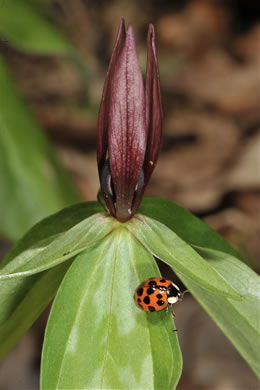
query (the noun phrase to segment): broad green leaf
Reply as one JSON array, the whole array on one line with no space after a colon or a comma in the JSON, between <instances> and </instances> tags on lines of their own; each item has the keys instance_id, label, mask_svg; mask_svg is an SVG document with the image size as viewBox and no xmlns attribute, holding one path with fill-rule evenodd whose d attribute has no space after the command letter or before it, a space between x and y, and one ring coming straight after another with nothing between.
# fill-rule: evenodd
<instances>
[{"instance_id":1,"label":"broad green leaf","mask_svg":"<svg viewBox=\"0 0 260 390\"><path fill-rule=\"evenodd\" d=\"M134 290L139 283L152 275L158 275L158 269L153 258L133 237L127 230L121 227L104 240L86 250L76 259L63 280L51 311L46 331L42 357L41 378L41 388L45 390L52 389L142 389L174 389L179 379L181 370L181 356L175 329L170 312L145 313L135 306L133 298Z\"/></svg>"},{"instance_id":2,"label":"broad green leaf","mask_svg":"<svg viewBox=\"0 0 260 390\"><path fill-rule=\"evenodd\" d=\"M44 13L42 8L34 2L28 0L24 1L18 0L2 0L0 3L0 34L4 37L13 45L22 50L40 54L66 54L71 51L71 46L70 44L61 33Z\"/></svg>"},{"instance_id":3,"label":"broad green leaf","mask_svg":"<svg viewBox=\"0 0 260 390\"><path fill-rule=\"evenodd\" d=\"M21 253L34 246L36 243L46 239L46 240L54 236L64 232L72 228L72 227L96 213L103 212L104 210L98 202L92 202L85 202L79 203L63 209L62 210L43 219L32 227L11 249L7 254L3 260L3 264L7 264L9 262Z\"/></svg>"},{"instance_id":4,"label":"broad green leaf","mask_svg":"<svg viewBox=\"0 0 260 390\"><path fill-rule=\"evenodd\" d=\"M139 211L144 214L150 216L164 224L171 229L189 244L200 246L205 248L199 252L210 264L218 272L245 298L241 301L236 301L212 294L207 291L202 290L189 278L176 272L216 323L237 349L248 363L251 368L258 374L259 370L260 351L259 340L259 306L258 301L253 292L259 292L257 285L256 275L245 264L238 260L239 256L216 232L205 223L193 215L183 208L165 199L153 198L145 198L142 202ZM236 256L229 262L230 257L225 258L221 251L227 255ZM215 260L212 259L212 252L204 252L215 250L214 256ZM209 246L211 250L206 250ZM216 257L221 260L216 261ZM250 288L250 292L245 291Z\"/></svg>"},{"instance_id":5,"label":"broad green leaf","mask_svg":"<svg viewBox=\"0 0 260 390\"><path fill-rule=\"evenodd\" d=\"M55 294L64 275L70 265L71 261L69 261L50 270L37 275L37 277L26 277L27 287L18 303L5 319L7 320L0 325L0 360L4 358L8 352L12 349L19 340L31 326L48 304ZM26 287L24 283L23 284L15 285L13 280L0 282L0 289L12 290L13 285L16 293L21 290L21 287ZM2 299L2 295L0 292L0 297L1 305L6 303ZM20 286L20 290L16 288ZM25 278L22 279L24 282Z\"/></svg>"},{"instance_id":6,"label":"broad green leaf","mask_svg":"<svg viewBox=\"0 0 260 390\"><path fill-rule=\"evenodd\" d=\"M7 347L2 346L0 355L2 357L33 323L36 318L47 304L54 294L53 292L57 287L67 268L71 261L67 261L66 263L46 272L27 277L16 279L0 281L0 345L2 345L1 340L5 341ZM97 202L88 202L72 206L57 213L43 220L33 227L10 251L4 260L3 264L8 264L10 261L23 252L45 237L47 238L62 233L89 216L102 210ZM26 326L22 326L23 323L20 316L22 312ZM20 330L15 328L21 325ZM37 300L40 295L41 301Z\"/></svg>"},{"instance_id":7,"label":"broad green leaf","mask_svg":"<svg viewBox=\"0 0 260 390\"><path fill-rule=\"evenodd\" d=\"M174 232L156 220L140 215L139 215L131 220L128 225L129 229L142 244L154 255L172 267L174 271L189 277L202 288L206 289L214 293L239 299L242 299L237 292L224 280L222 276L215 271L193 248L184 241Z\"/></svg>"},{"instance_id":8,"label":"broad green leaf","mask_svg":"<svg viewBox=\"0 0 260 390\"><path fill-rule=\"evenodd\" d=\"M66 174L57 160L53 151L42 131L32 116L27 106L20 96L3 60L0 57L0 178L0 232L9 239L14 240L18 238L35 223L44 217L60 209L78 201L79 197L74 190ZM15 23L19 18L12 18ZM10 5L6 2L5 8Z\"/></svg>"},{"instance_id":9,"label":"broad green leaf","mask_svg":"<svg viewBox=\"0 0 260 390\"><path fill-rule=\"evenodd\" d=\"M243 300L239 301L228 298L215 295L207 291L202 291L191 279L177 273L190 291L221 329L231 342L237 349L255 373L260 377L260 319L259 315L260 299L260 277L245 264L232 256L216 250L195 247L199 254L229 283L243 296Z\"/></svg>"},{"instance_id":10,"label":"broad green leaf","mask_svg":"<svg viewBox=\"0 0 260 390\"><path fill-rule=\"evenodd\" d=\"M187 243L191 245L196 245L219 250L230 254L236 257L240 257L233 248L231 248L223 238L207 224L182 207L166 199L158 198L144 198L138 210L140 213L157 220L172 230Z\"/></svg>"},{"instance_id":11,"label":"broad green leaf","mask_svg":"<svg viewBox=\"0 0 260 390\"><path fill-rule=\"evenodd\" d=\"M107 214L99 213L93 215L77 224L65 232L57 235L57 234L38 242L14 258L0 269L0 280L15 278L26 276L41 272L57 265L78 254L87 248L99 241L111 232L115 228L117 227L118 223L115 219L110 217Z\"/></svg>"}]
</instances>

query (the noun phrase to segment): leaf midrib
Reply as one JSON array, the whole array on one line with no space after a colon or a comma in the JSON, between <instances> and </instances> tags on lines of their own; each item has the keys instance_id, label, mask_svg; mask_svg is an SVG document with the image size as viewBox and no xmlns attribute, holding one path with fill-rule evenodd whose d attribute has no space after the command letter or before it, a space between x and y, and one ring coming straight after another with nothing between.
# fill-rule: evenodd
<instances>
[{"instance_id":1,"label":"leaf midrib","mask_svg":"<svg viewBox=\"0 0 260 390\"><path fill-rule=\"evenodd\" d=\"M154 359L152 351L151 340L151 334L150 325L146 315L145 317L146 325L147 332L149 336L148 335L149 346L151 353L153 369L155 366ZM134 270L138 280L141 282L138 275L135 262L132 260L131 260L133 265ZM130 230L129 231L129 232L135 241L136 240L139 245L142 245ZM129 248L129 252L133 252L130 250L132 247L128 245ZM154 379L153 382L153 389L150 390L156 389L155 388L154 383ZM130 256L131 258L132 259L133 257L134 256Z\"/></svg>"},{"instance_id":2,"label":"leaf midrib","mask_svg":"<svg viewBox=\"0 0 260 390\"><path fill-rule=\"evenodd\" d=\"M212 268L213 270L223 282L228 287L236 293L239 300L237 292L228 284L221 274L218 273L213 267L209 266L205 260L195 250L173 231L171 231L183 243L182 247L186 247L192 251L197 255L199 260L203 263L205 262L208 266ZM187 268L183 267L174 254L168 248L166 244L164 247L168 255L174 260L178 267L180 269L176 270L184 276L188 275L187 276L192 279L198 286L200 282L196 282L193 279L193 275L189 274L189 270ZM229 294L229 298L232 298L231 294L227 292L221 294L221 290L212 287L212 285L205 282L204 278L201 282L202 286L203 284L207 290L213 292L213 288L216 295L227 297L227 294ZM158 254L154 253L148 245L145 237L142 232L140 233L144 239L144 244L142 241L142 244L145 248L147 250L155 257L160 259L166 263L171 267L171 264L166 260L161 258ZM148 217L145 216L144 224L146 224L153 233L157 235L157 233L152 226L148 224L146 220ZM129 231L134 235L135 235L130 226ZM149 218L153 222L153 218ZM179 248L181 245L178 244ZM162 244L164 242L161 240ZM234 295L232 296L236 299ZM139 239L138 240L140 243Z\"/></svg>"},{"instance_id":3,"label":"leaf midrib","mask_svg":"<svg viewBox=\"0 0 260 390\"><path fill-rule=\"evenodd\" d=\"M103 237L93 241L90 245L86 243L86 246L76 249L88 236L91 232L96 226L96 222L92 225L90 225L85 233L81 238L72 248L67 255L62 255L56 258L50 263L48 263L48 266L44 265L38 267L33 271L28 270L26 271L17 272L20 268L31 262L35 257L39 256L43 256L45 251L51 250L53 245L55 247L55 239L48 244L44 247L39 249L38 253L34 254L30 256L24 260L23 264L14 269L8 274L4 274L0 275L0 276L6 276L6 278L2 277L1 280L6 280L21 276L32 275L53 267L59 264L64 261L66 261L72 257L80 253L86 249L94 245L101 240L106 238L114 230L112 229ZM64 236L83 222L87 220L83 220L66 231L59 233L57 240L64 239ZM0 274L6 268L10 268L10 263L7 263L6 266L1 269ZM53 254L49 255L45 258L53 257ZM17 257L21 256L20 253Z\"/></svg>"}]
</instances>

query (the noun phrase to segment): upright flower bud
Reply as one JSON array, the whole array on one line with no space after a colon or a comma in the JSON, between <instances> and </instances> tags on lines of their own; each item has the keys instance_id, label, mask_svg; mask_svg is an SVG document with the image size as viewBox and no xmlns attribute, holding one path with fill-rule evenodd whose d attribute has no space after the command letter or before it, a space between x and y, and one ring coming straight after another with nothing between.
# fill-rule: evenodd
<instances>
[{"instance_id":1,"label":"upright flower bud","mask_svg":"<svg viewBox=\"0 0 260 390\"><path fill-rule=\"evenodd\" d=\"M100 109L98 127L98 140L97 153L98 167L102 192L109 212L121 222L129 220L137 210L150 177L157 161L161 145L162 131L162 113L158 66L156 53L154 29L153 25L149 25L147 40L147 65L145 90L143 83L142 75L137 56L132 26L130 24L126 32L124 21L122 19L106 77Z\"/></svg>"}]
</instances>

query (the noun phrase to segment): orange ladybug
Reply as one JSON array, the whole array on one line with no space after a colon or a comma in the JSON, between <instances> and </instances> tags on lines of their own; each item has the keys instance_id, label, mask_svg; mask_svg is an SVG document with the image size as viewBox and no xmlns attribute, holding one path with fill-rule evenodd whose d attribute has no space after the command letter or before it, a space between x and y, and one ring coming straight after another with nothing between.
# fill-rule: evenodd
<instances>
[{"instance_id":1,"label":"orange ladybug","mask_svg":"<svg viewBox=\"0 0 260 390\"><path fill-rule=\"evenodd\" d=\"M134 296L135 302L138 307L147 312L151 312L160 311L167 308L169 303L171 305L182 299L184 293L181 292L178 286L171 281L160 277L155 277L146 280L136 288Z\"/></svg>"}]
</instances>

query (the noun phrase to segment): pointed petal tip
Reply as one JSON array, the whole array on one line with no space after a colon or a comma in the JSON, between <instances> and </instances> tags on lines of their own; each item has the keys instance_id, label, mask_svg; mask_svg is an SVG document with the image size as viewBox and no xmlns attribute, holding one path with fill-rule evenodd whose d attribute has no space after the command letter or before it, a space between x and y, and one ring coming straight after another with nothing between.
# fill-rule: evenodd
<instances>
[{"instance_id":1,"label":"pointed petal tip","mask_svg":"<svg viewBox=\"0 0 260 390\"><path fill-rule=\"evenodd\" d=\"M134 35L134 33L133 28L131 24L129 24L127 28L127 33L126 31L127 38L131 40L132 41L134 41L135 40Z\"/></svg>"},{"instance_id":2,"label":"pointed petal tip","mask_svg":"<svg viewBox=\"0 0 260 390\"><path fill-rule=\"evenodd\" d=\"M125 22L124 18L122 18L119 25L117 37L116 42L118 41L121 35L126 33Z\"/></svg>"},{"instance_id":3,"label":"pointed petal tip","mask_svg":"<svg viewBox=\"0 0 260 390\"><path fill-rule=\"evenodd\" d=\"M152 36L153 38L155 36L155 32L154 25L150 23L148 27L148 34Z\"/></svg>"},{"instance_id":4,"label":"pointed petal tip","mask_svg":"<svg viewBox=\"0 0 260 390\"><path fill-rule=\"evenodd\" d=\"M150 46L151 44L151 47L155 56L156 56L156 52L155 39L155 29L153 24L149 24L147 36L147 46Z\"/></svg>"}]
</instances>

